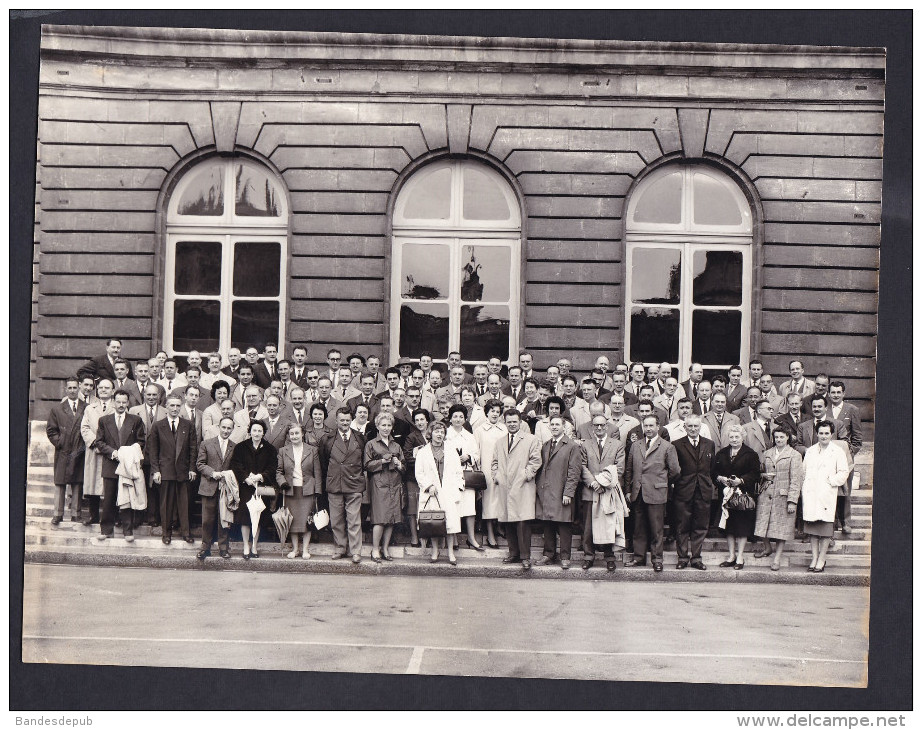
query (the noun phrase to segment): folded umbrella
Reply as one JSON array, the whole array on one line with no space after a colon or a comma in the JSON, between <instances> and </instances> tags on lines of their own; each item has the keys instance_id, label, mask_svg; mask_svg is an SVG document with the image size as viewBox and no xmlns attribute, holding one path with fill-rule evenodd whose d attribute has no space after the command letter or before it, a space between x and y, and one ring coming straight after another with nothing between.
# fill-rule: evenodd
<instances>
[{"instance_id":1,"label":"folded umbrella","mask_svg":"<svg viewBox=\"0 0 922 730\"><path fill-rule=\"evenodd\" d=\"M276 512L272 514L272 520L275 525L279 535L279 540L281 544L285 544L293 521L293 516L287 506L282 505Z\"/></svg>"},{"instance_id":2,"label":"folded umbrella","mask_svg":"<svg viewBox=\"0 0 922 730\"><path fill-rule=\"evenodd\" d=\"M251 522L254 531L256 530L259 523L260 515L266 508L262 499L254 494L246 504L250 514Z\"/></svg>"}]
</instances>

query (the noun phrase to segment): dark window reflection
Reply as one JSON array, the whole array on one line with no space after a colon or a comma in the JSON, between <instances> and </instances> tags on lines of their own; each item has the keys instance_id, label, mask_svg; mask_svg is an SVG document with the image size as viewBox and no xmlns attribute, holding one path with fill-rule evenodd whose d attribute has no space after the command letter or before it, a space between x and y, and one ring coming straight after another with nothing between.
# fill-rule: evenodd
<instances>
[{"instance_id":1,"label":"dark window reflection","mask_svg":"<svg viewBox=\"0 0 922 730\"><path fill-rule=\"evenodd\" d=\"M681 277L681 251L673 249L643 248L635 248L632 257L632 298L634 302L653 304L678 304L680 299Z\"/></svg>"},{"instance_id":2,"label":"dark window reflection","mask_svg":"<svg viewBox=\"0 0 922 730\"><path fill-rule=\"evenodd\" d=\"M250 346L254 346L261 350L267 342L278 342L279 328L279 303L275 301L235 301L232 306L231 338L232 346L243 349Z\"/></svg>"},{"instance_id":3,"label":"dark window reflection","mask_svg":"<svg viewBox=\"0 0 922 730\"><path fill-rule=\"evenodd\" d=\"M450 248L443 244L430 244L404 243L402 250L402 297L408 299L447 299L449 294L450 260Z\"/></svg>"},{"instance_id":4,"label":"dark window reflection","mask_svg":"<svg viewBox=\"0 0 922 730\"><path fill-rule=\"evenodd\" d=\"M234 250L233 292L235 296L269 297L278 296L280 288L280 267L281 245L277 242L236 242Z\"/></svg>"},{"instance_id":5,"label":"dark window reflection","mask_svg":"<svg viewBox=\"0 0 922 730\"><path fill-rule=\"evenodd\" d=\"M176 294L220 295L221 291L221 267L222 243L215 241L181 241L176 243L176 252L174 290Z\"/></svg>"},{"instance_id":6,"label":"dark window reflection","mask_svg":"<svg viewBox=\"0 0 922 730\"><path fill-rule=\"evenodd\" d=\"M217 350L219 346L220 322L220 301L183 300L174 301L173 350L182 351L198 350L204 352L209 352Z\"/></svg>"},{"instance_id":7,"label":"dark window reflection","mask_svg":"<svg viewBox=\"0 0 922 730\"><path fill-rule=\"evenodd\" d=\"M235 211L238 216L277 217L281 215L281 209L278 190L266 173L238 163L235 173L236 196L235 201Z\"/></svg>"},{"instance_id":8,"label":"dark window reflection","mask_svg":"<svg viewBox=\"0 0 922 730\"><path fill-rule=\"evenodd\" d=\"M692 360L705 364L738 364L740 356L742 315L740 311L721 311L695 310L692 316Z\"/></svg>"},{"instance_id":9,"label":"dark window reflection","mask_svg":"<svg viewBox=\"0 0 922 730\"><path fill-rule=\"evenodd\" d=\"M447 305L417 304L411 305L403 304L400 311L400 331L399 354L405 357L417 358L426 350L436 359L447 359L448 349L449 322Z\"/></svg>"},{"instance_id":10,"label":"dark window reflection","mask_svg":"<svg viewBox=\"0 0 922 730\"><path fill-rule=\"evenodd\" d=\"M486 301L491 302L507 302L510 297L510 270L511 248L504 246L463 246L462 254L461 300L468 302Z\"/></svg>"},{"instance_id":11,"label":"dark window reflection","mask_svg":"<svg viewBox=\"0 0 922 730\"><path fill-rule=\"evenodd\" d=\"M679 333L680 315L678 310L655 307L633 307L631 313L631 326L630 353L633 360L649 362L674 362L678 360L679 352Z\"/></svg>"},{"instance_id":12,"label":"dark window reflection","mask_svg":"<svg viewBox=\"0 0 922 730\"><path fill-rule=\"evenodd\" d=\"M222 164L208 166L196 173L186 188L177 206L177 213L183 215L210 216L223 216L224 182L224 168Z\"/></svg>"},{"instance_id":13,"label":"dark window reflection","mask_svg":"<svg viewBox=\"0 0 922 730\"><path fill-rule=\"evenodd\" d=\"M743 272L743 254L739 251L699 251L694 252L693 262L694 268L693 293L693 302L698 305L721 306L738 306L742 304Z\"/></svg>"},{"instance_id":14,"label":"dark window reflection","mask_svg":"<svg viewBox=\"0 0 922 730\"><path fill-rule=\"evenodd\" d=\"M468 360L487 360L491 357L496 356L503 360L507 360L509 353L509 339L510 315L508 306L466 306L461 306L460 337L460 350Z\"/></svg>"}]
</instances>

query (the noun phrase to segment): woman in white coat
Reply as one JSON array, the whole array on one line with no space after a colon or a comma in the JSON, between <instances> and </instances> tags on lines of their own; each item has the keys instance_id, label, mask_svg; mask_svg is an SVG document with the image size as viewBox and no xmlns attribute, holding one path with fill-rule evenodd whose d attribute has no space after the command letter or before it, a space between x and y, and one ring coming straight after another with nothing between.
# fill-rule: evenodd
<instances>
[{"instance_id":1,"label":"woman in white coat","mask_svg":"<svg viewBox=\"0 0 922 730\"><path fill-rule=\"evenodd\" d=\"M420 493L418 502L420 511L427 509L440 509L445 512L447 533L446 541L450 565L456 565L452 536L458 534L461 528L461 503L462 495L465 490L461 461L456 449L445 444L446 427L444 423L436 421L431 424L427 430L430 443L420 448L416 455L415 474ZM431 562L437 562L439 555L439 538L431 538L432 548Z\"/></svg>"},{"instance_id":2,"label":"woman in white coat","mask_svg":"<svg viewBox=\"0 0 922 730\"><path fill-rule=\"evenodd\" d=\"M467 411L463 405L457 404L449 408L449 424L446 435L446 446L454 448L459 451L459 455L462 466L472 466L477 469L480 461L480 451L472 432L467 427ZM475 536L476 494L474 490L466 489L462 495L461 504L461 515L464 519L469 547L481 552L485 551L484 547L478 543Z\"/></svg>"},{"instance_id":3,"label":"woman in white coat","mask_svg":"<svg viewBox=\"0 0 922 730\"><path fill-rule=\"evenodd\" d=\"M832 443L834 427L830 421L819 421L816 429L817 443L807 449L803 460L804 478L801 494L804 524L804 532L810 537L812 557L808 572L824 572L826 556L833 530L838 489L847 481L849 469L844 449Z\"/></svg>"},{"instance_id":4,"label":"woman in white coat","mask_svg":"<svg viewBox=\"0 0 922 730\"><path fill-rule=\"evenodd\" d=\"M488 466L492 465L494 449L497 442L502 441L507 436L508 432L501 420L502 412L502 403L498 400L493 399L486 402L484 409L487 419L474 428L474 437L480 452L481 464ZM486 526L486 545L492 548L498 548L494 525L500 514L499 494L491 477L487 482L487 486L482 495L482 521Z\"/></svg>"}]
</instances>

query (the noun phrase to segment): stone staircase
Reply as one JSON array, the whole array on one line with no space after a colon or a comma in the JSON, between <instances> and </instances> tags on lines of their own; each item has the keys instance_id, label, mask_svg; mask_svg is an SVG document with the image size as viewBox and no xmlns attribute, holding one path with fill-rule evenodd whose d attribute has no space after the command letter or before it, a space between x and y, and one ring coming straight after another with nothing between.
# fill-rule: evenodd
<instances>
[{"instance_id":1,"label":"stone staircase","mask_svg":"<svg viewBox=\"0 0 922 730\"><path fill-rule=\"evenodd\" d=\"M69 520L69 509L59 526L51 526L54 488L52 467L46 462L47 449L32 449L29 456L41 458L39 463L30 463L27 475L25 521L25 558L27 562L73 562L92 564L195 566L201 528L193 529L196 541L192 546L177 538L169 545L162 544L159 528L140 527L135 529L135 542L126 543L117 527L115 538L97 541L98 525L86 526ZM814 576L804 571L810 560L810 542L792 541L786 547L780 572L767 570L772 558L754 558L752 552L760 547L756 542L747 546L745 571L735 571L716 567L726 558L726 539L716 536L707 537L702 558L710 570L703 572L694 570L670 571L677 561L673 545L668 545L665 554L666 573L681 575L683 580L714 579L719 575L739 577L761 574L760 582L843 582L860 585L869 585L873 488L873 444L867 444L856 460L858 488L852 495L852 533L848 538L837 531L834 546L829 550L825 574ZM313 557L308 561L284 557L291 547L279 545L275 534L262 535L259 543L260 561L239 561L242 550L238 531L237 542L231 541L232 561L210 560L209 565L255 566L259 562L260 569L301 570L320 562L345 568L343 561L334 562L327 559L333 552L332 536L328 528L313 538L310 550ZM483 553L462 547L457 554L461 564L487 574L515 575L522 572L518 566L502 566L501 559L505 554L505 542L500 538L500 549L488 549ZM386 572L400 566L424 565L430 574L429 549L409 547L406 533L397 529L390 552L396 561L378 566L365 559L363 564ZM574 536L571 574L584 574L578 567L583 557L579 549L579 538ZM532 557L539 557L543 542L540 534L534 534ZM604 575L604 561L598 559L594 570L587 574L593 577ZM618 576L634 573L653 573L649 568L615 571ZM530 571L563 574L559 567L554 565ZM362 555L370 557L370 534L366 533ZM443 548L440 567L452 571L445 561Z\"/></svg>"}]
</instances>

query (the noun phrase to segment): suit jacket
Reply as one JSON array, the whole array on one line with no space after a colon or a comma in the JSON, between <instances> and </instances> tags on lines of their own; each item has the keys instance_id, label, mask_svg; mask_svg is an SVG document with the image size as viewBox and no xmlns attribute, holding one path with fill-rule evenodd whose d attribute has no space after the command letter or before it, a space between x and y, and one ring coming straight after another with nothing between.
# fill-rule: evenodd
<instances>
[{"instance_id":1,"label":"suit jacket","mask_svg":"<svg viewBox=\"0 0 922 730\"><path fill-rule=\"evenodd\" d=\"M746 397L747 387L741 383L735 386L731 386L728 382L726 395L727 399L727 411L732 413L742 406Z\"/></svg>"},{"instance_id":2,"label":"suit jacket","mask_svg":"<svg viewBox=\"0 0 922 730\"><path fill-rule=\"evenodd\" d=\"M765 450L774 446L773 438L766 438L764 431L757 420L743 424L743 428L744 444L755 451L758 454L762 454ZM768 424L770 431L772 435L777 428L777 426L772 420Z\"/></svg>"},{"instance_id":3,"label":"suit jacket","mask_svg":"<svg viewBox=\"0 0 922 730\"><path fill-rule=\"evenodd\" d=\"M802 379L801 389L798 391L802 396L803 400L805 400L815 392L815 382L804 377ZM778 389L778 394L784 398L793 390L793 380L790 379L781 384L781 385Z\"/></svg>"},{"instance_id":4,"label":"suit jacket","mask_svg":"<svg viewBox=\"0 0 922 730\"><path fill-rule=\"evenodd\" d=\"M294 448L292 444L288 444L278 451L277 461L276 482L285 494L299 496L309 496L321 493L322 483L322 469L320 460L319 451L314 445L303 443L300 463L302 479L302 487L292 487L292 481L295 467Z\"/></svg>"},{"instance_id":5,"label":"suit jacket","mask_svg":"<svg viewBox=\"0 0 922 730\"><path fill-rule=\"evenodd\" d=\"M331 430L336 430L338 426L337 421L337 416L336 411L343 406L342 402L338 401L332 395L328 397L327 401L324 405L327 411L327 417L324 422L324 425ZM308 407L308 413L310 412L310 408L313 404L312 402Z\"/></svg>"},{"instance_id":6,"label":"suit jacket","mask_svg":"<svg viewBox=\"0 0 922 730\"><path fill-rule=\"evenodd\" d=\"M504 387L501 391L504 396L513 396L517 402L521 401L525 397L524 390L524 386L521 382L516 390L510 384Z\"/></svg>"},{"instance_id":7,"label":"suit jacket","mask_svg":"<svg viewBox=\"0 0 922 730\"><path fill-rule=\"evenodd\" d=\"M203 413L196 407L191 415L188 412L187 405L182 405L180 412L180 417L186 418L193 424L195 437L196 445L202 442L203 428Z\"/></svg>"},{"instance_id":8,"label":"suit jacket","mask_svg":"<svg viewBox=\"0 0 922 730\"><path fill-rule=\"evenodd\" d=\"M578 428L575 428L576 438L581 441L592 439L594 443L597 443L591 422L582 423ZM611 436L620 441L621 436L619 427L609 420L606 431L607 436Z\"/></svg>"},{"instance_id":9,"label":"suit jacket","mask_svg":"<svg viewBox=\"0 0 922 730\"><path fill-rule=\"evenodd\" d=\"M644 438L640 438L631 445L625 468L625 485L630 491L632 503L642 494L645 504L665 504L668 496L668 485L679 476L680 468L675 447L670 443L661 438L656 438L648 451Z\"/></svg>"},{"instance_id":10,"label":"suit jacket","mask_svg":"<svg viewBox=\"0 0 922 730\"><path fill-rule=\"evenodd\" d=\"M779 427L783 427L796 436L798 427L801 421L803 420L801 414L793 414L790 412L786 412L775 417L774 420Z\"/></svg>"},{"instance_id":11,"label":"suit jacket","mask_svg":"<svg viewBox=\"0 0 922 730\"><path fill-rule=\"evenodd\" d=\"M265 418L266 426L266 432L264 436L264 440L271 444L278 452L287 442L288 431L292 422L290 418L284 414L280 414L273 429L270 425L269 418Z\"/></svg>"},{"instance_id":12,"label":"suit jacket","mask_svg":"<svg viewBox=\"0 0 922 730\"><path fill-rule=\"evenodd\" d=\"M803 456L808 448L816 443L814 425L814 418L812 417L803 421L798 425L797 434L797 440L794 448ZM833 418L827 409L827 420L831 421L834 427L833 440L842 440L848 442L850 447L849 435L844 423L840 420Z\"/></svg>"},{"instance_id":13,"label":"suit jacket","mask_svg":"<svg viewBox=\"0 0 922 730\"><path fill-rule=\"evenodd\" d=\"M102 354L92 358L79 368L77 372L77 377L81 380L87 376L92 377L97 383L104 378L108 378L115 382L115 372L107 354Z\"/></svg>"},{"instance_id":14,"label":"suit jacket","mask_svg":"<svg viewBox=\"0 0 922 730\"><path fill-rule=\"evenodd\" d=\"M753 420L751 415L750 410L748 405L743 405L742 407L732 412L734 416L735 414L739 419L741 424L745 425Z\"/></svg>"},{"instance_id":15,"label":"suit jacket","mask_svg":"<svg viewBox=\"0 0 922 730\"><path fill-rule=\"evenodd\" d=\"M728 437L728 430L729 426L735 424L740 426L740 420L735 414L726 412L724 414L721 427L718 428L717 414L712 410L702 416L702 420L708 427L711 435L711 439L714 443L715 447L718 451L729 444Z\"/></svg>"},{"instance_id":16,"label":"suit jacket","mask_svg":"<svg viewBox=\"0 0 922 730\"><path fill-rule=\"evenodd\" d=\"M143 396L142 387L137 381L131 380L130 383L131 387L126 389L129 391L129 406L132 407L145 404ZM153 385L158 388L160 395L158 402L159 405L163 405L166 397L165 391L161 385L153 381L149 380L143 387Z\"/></svg>"},{"instance_id":17,"label":"suit jacket","mask_svg":"<svg viewBox=\"0 0 922 730\"><path fill-rule=\"evenodd\" d=\"M675 483L674 497L679 500L690 501L698 490L707 501L713 500L717 492L712 477L716 454L715 444L712 440L699 436L697 449L692 444L687 436L672 442L675 447L680 468L680 474Z\"/></svg>"},{"instance_id":18,"label":"suit jacket","mask_svg":"<svg viewBox=\"0 0 922 730\"><path fill-rule=\"evenodd\" d=\"M693 388L690 378L680 383L680 388L684 391L685 395L684 396L696 401L696 392L695 388L697 384Z\"/></svg>"},{"instance_id":19,"label":"suit jacket","mask_svg":"<svg viewBox=\"0 0 922 730\"><path fill-rule=\"evenodd\" d=\"M201 476L199 483L198 495L210 497L214 496L220 487L220 480L214 477L215 473L229 470L235 446L234 442L228 440L225 454L222 458L219 439L215 437L204 440L199 447L196 462L196 469Z\"/></svg>"},{"instance_id":20,"label":"suit jacket","mask_svg":"<svg viewBox=\"0 0 922 730\"><path fill-rule=\"evenodd\" d=\"M325 491L331 494L343 494L360 493L365 490L364 458L365 436L351 428L348 443L344 443L338 431L329 434L321 440L319 448Z\"/></svg>"},{"instance_id":21,"label":"suit jacket","mask_svg":"<svg viewBox=\"0 0 922 730\"><path fill-rule=\"evenodd\" d=\"M631 392L625 389L622 394L626 406L630 406L635 405L639 402L639 398ZM610 401L611 396L609 396L608 401Z\"/></svg>"},{"instance_id":22,"label":"suit jacket","mask_svg":"<svg viewBox=\"0 0 922 730\"><path fill-rule=\"evenodd\" d=\"M666 410L658 406L654 405L654 412L658 417L661 425L668 423L670 415ZM625 408L623 412L640 421L640 417L638 412L639 402L638 404L634 404Z\"/></svg>"},{"instance_id":23,"label":"suit jacket","mask_svg":"<svg viewBox=\"0 0 922 730\"><path fill-rule=\"evenodd\" d=\"M148 440L148 459L150 463L151 474L159 472L163 481L189 481L189 472L195 470L198 445L193 424L185 418L179 417L175 438L172 432L168 417L156 422L150 433Z\"/></svg>"},{"instance_id":24,"label":"suit jacket","mask_svg":"<svg viewBox=\"0 0 922 730\"><path fill-rule=\"evenodd\" d=\"M54 405L50 411L46 426L46 434L55 449L54 464L54 484L63 485L83 482L85 445L81 435L81 425L86 403L80 400L76 400L76 416L71 407L71 403L67 398Z\"/></svg>"},{"instance_id":25,"label":"suit jacket","mask_svg":"<svg viewBox=\"0 0 922 730\"><path fill-rule=\"evenodd\" d=\"M129 408L129 413L140 417L144 425L145 431L145 436L149 436L152 424L149 411L146 405L140 405ZM167 417L167 410L163 407L159 405L155 407L154 422L155 422Z\"/></svg>"},{"instance_id":26,"label":"suit jacket","mask_svg":"<svg viewBox=\"0 0 922 730\"><path fill-rule=\"evenodd\" d=\"M121 386L119 386L117 379L113 379L113 391L120 389L125 390L129 395L129 407L144 402L139 390L136 381L130 378L126 378Z\"/></svg>"},{"instance_id":27,"label":"suit jacket","mask_svg":"<svg viewBox=\"0 0 922 730\"><path fill-rule=\"evenodd\" d=\"M301 388L306 391L308 387L307 374L310 368L306 363L299 374L297 368L293 363L291 373L291 380Z\"/></svg>"},{"instance_id":28,"label":"suit jacket","mask_svg":"<svg viewBox=\"0 0 922 730\"><path fill-rule=\"evenodd\" d=\"M245 401L244 394L246 387L241 384L238 383L233 389L230 395L230 399L234 401L237 410L245 408ZM264 394L264 389L259 388L260 396L260 402L262 401ZM247 387L253 387L255 383L251 383L251 385Z\"/></svg>"},{"instance_id":29,"label":"suit jacket","mask_svg":"<svg viewBox=\"0 0 922 730\"><path fill-rule=\"evenodd\" d=\"M860 415L857 407L850 403L843 402L842 408L837 419L843 424L846 432L850 450L853 456L860 450L863 442L863 436ZM827 414L832 417L832 406L827 407Z\"/></svg>"},{"instance_id":30,"label":"suit jacket","mask_svg":"<svg viewBox=\"0 0 922 730\"><path fill-rule=\"evenodd\" d=\"M599 454L598 441L594 435L582 440L582 449L583 461L581 466L582 478L581 500L586 501L592 501L593 491L590 486L595 477L606 468L613 465L616 467L619 480L623 483L623 478L625 467L625 444L617 437L609 435L604 441L601 454Z\"/></svg>"},{"instance_id":31,"label":"suit jacket","mask_svg":"<svg viewBox=\"0 0 922 730\"><path fill-rule=\"evenodd\" d=\"M667 397L663 394L655 396L653 401L654 407L668 414L666 419L660 422L665 424L669 419L677 410L677 406L680 399L678 392L673 394L670 402L667 402Z\"/></svg>"},{"instance_id":32,"label":"suit jacket","mask_svg":"<svg viewBox=\"0 0 922 730\"><path fill-rule=\"evenodd\" d=\"M371 395L368 402L369 408L369 421L373 421L380 409L379 400L375 395ZM346 403L354 417L357 406L364 403L364 396L360 394L360 395L350 398Z\"/></svg>"},{"instance_id":33,"label":"suit jacket","mask_svg":"<svg viewBox=\"0 0 922 730\"><path fill-rule=\"evenodd\" d=\"M577 490L582 471L582 449L580 443L562 435L556 447L552 449L552 439L545 442L541 448L542 463L536 475L536 519L558 522L570 522L574 519L576 503L578 499ZM563 506L562 497L568 497L572 500L569 505Z\"/></svg>"},{"instance_id":34,"label":"suit jacket","mask_svg":"<svg viewBox=\"0 0 922 730\"><path fill-rule=\"evenodd\" d=\"M235 412L233 418L235 425L231 437L236 443L240 443L248 438L248 430L251 419L250 414L248 409L245 408ZM261 403L256 409L256 420L261 420L265 421L268 417L268 412Z\"/></svg>"},{"instance_id":35,"label":"suit jacket","mask_svg":"<svg viewBox=\"0 0 922 730\"><path fill-rule=\"evenodd\" d=\"M258 385L265 390L270 384L272 379L277 378L277 370L274 365L274 374L270 374L263 359L259 363L253 366L254 376L253 381Z\"/></svg>"},{"instance_id":36,"label":"suit jacket","mask_svg":"<svg viewBox=\"0 0 922 730\"><path fill-rule=\"evenodd\" d=\"M104 456L102 467L102 478L107 479L116 479L117 462L111 458L112 454L123 446L130 446L134 444L140 444L143 452L145 441L144 427L140 417L125 413L121 429L116 428L116 414L112 412L100 418L97 430L97 451Z\"/></svg>"}]
</instances>

